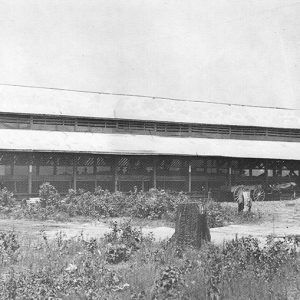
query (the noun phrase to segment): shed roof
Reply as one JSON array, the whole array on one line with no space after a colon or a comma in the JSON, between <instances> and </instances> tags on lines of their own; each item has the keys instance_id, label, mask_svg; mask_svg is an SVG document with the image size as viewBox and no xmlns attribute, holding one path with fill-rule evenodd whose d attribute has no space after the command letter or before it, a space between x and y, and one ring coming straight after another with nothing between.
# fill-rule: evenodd
<instances>
[{"instance_id":1,"label":"shed roof","mask_svg":"<svg viewBox=\"0 0 300 300\"><path fill-rule=\"evenodd\" d=\"M206 103L194 101L177 101L159 98L113 95L94 93L87 93L72 91L47 89L23 87L11 86L0 86L0 113L18 113L81 117L156 121L229 125L254 126L284 128L295 128L300 129L300 110L277 109L220 104Z\"/></svg>"},{"instance_id":2,"label":"shed roof","mask_svg":"<svg viewBox=\"0 0 300 300\"><path fill-rule=\"evenodd\" d=\"M173 155L196 156L215 156L228 157L251 158L280 159L289 159L300 160L300 143L288 142L235 140L223 139L187 138L169 137L140 135L118 134L71 132L32 130L0 129L0 150L21 151L69 152L102 154L147 155Z\"/></svg>"}]
</instances>

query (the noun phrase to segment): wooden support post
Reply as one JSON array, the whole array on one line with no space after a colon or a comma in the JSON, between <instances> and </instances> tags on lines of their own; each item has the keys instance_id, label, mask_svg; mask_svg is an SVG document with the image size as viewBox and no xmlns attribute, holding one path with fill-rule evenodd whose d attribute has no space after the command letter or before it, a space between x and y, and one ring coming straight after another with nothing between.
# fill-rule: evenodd
<instances>
[{"instance_id":1,"label":"wooden support post","mask_svg":"<svg viewBox=\"0 0 300 300\"><path fill-rule=\"evenodd\" d=\"M58 162L59 158L56 156L54 156L53 159L54 164L53 167L53 171L54 175L57 175L57 170Z\"/></svg>"},{"instance_id":2,"label":"wooden support post","mask_svg":"<svg viewBox=\"0 0 300 300\"><path fill-rule=\"evenodd\" d=\"M114 171L114 191L117 192L118 190L118 157L114 157L113 161Z\"/></svg>"},{"instance_id":3,"label":"wooden support post","mask_svg":"<svg viewBox=\"0 0 300 300\"><path fill-rule=\"evenodd\" d=\"M232 162L230 159L229 165L228 176L229 176L228 185L231 192L232 184Z\"/></svg>"},{"instance_id":4,"label":"wooden support post","mask_svg":"<svg viewBox=\"0 0 300 300\"><path fill-rule=\"evenodd\" d=\"M31 154L29 154L28 167L28 194L31 195L32 193L32 183L33 167L33 155Z\"/></svg>"},{"instance_id":5,"label":"wooden support post","mask_svg":"<svg viewBox=\"0 0 300 300\"><path fill-rule=\"evenodd\" d=\"M189 158L188 163L188 192L191 193L192 191L192 168L191 161Z\"/></svg>"},{"instance_id":6,"label":"wooden support post","mask_svg":"<svg viewBox=\"0 0 300 300\"><path fill-rule=\"evenodd\" d=\"M14 154L12 155L11 168L11 174L14 178L15 173L15 169L16 155ZM15 178L13 182L14 186L14 193L17 193L17 183Z\"/></svg>"},{"instance_id":7,"label":"wooden support post","mask_svg":"<svg viewBox=\"0 0 300 300\"><path fill-rule=\"evenodd\" d=\"M93 161L93 174L95 179L94 182L94 188L96 189L98 185L97 182L97 177L96 179L97 173L97 156L94 156Z\"/></svg>"},{"instance_id":8,"label":"wooden support post","mask_svg":"<svg viewBox=\"0 0 300 300\"><path fill-rule=\"evenodd\" d=\"M72 175L73 182L72 186L75 191L76 191L77 187L77 158L76 154L73 158L73 175L72 173L73 177Z\"/></svg>"},{"instance_id":9,"label":"wooden support post","mask_svg":"<svg viewBox=\"0 0 300 300\"><path fill-rule=\"evenodd\" d=\"M15 155L13 155L12 158L10 166L11 168L11 175L14 175L15 171L14 173L15 159Z\"/></svg>"},{"instance_id":10,"label":"wooden support post","mask_svg":"<svg viewBox=\"0 0 300 300\"><path fill-rule=\"evenodd\" d=\"M28 194L31 195L32 193L32 174L33 168L31 160L28 166Z\"/></svg>"},{"instance_id":11,"label":"wooden support post","mask_svg":"<svg viewBox=\"0 0 300 300\"><path fill-rule=\"evenodd\" d=\"M155 157L153 160L153 188L156 189L157 189L157 160Z\"/></svg>"},{"instance_id":12,"label":"wooden support post","mask_svg":"<svg viewBox=\"0 0 300 300\"><path fill-rule=\"evenodd\" d=\"M265 160L265 182L267 186L268 184L268 169L269 165L268 160Z\"/></svg>"},{"instance_id":13,"label":"wooden support post","mask_svg":"<svg viewBox=\"0 0 300 300\"><path fill-rule=\"evenodd\" d=\"M40 163L39 158L38 160L35 156L35 160L33 161L35 161L36 169L36 176L39 176L40 174Z\"/></svg>"}]
</instances>

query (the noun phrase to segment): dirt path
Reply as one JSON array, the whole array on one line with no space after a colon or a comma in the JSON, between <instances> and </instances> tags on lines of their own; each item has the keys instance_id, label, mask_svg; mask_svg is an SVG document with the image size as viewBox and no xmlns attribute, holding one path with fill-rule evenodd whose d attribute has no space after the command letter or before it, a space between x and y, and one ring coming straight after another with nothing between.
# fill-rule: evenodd
<instances>
[{"instance_id":1,"label":"dirt path","mask_svg":"<svg viewBox=\"0 0 300 300\"><path fill-rule=\"evenodd\" d=\"M285 201L255 202L253 206L253 210L262 212L265 220L260 224L251 224L231 225L223 227L213 228L211 230L212 240L217 243L223 242L223 240L229 240L235 238L236 234L239 237L250 235L258 238L262 238L272 234L277 236L294 235L300 235L300 199ZM234 203L228 203L227 205L237 205Z\"/></svg>"},{"instance_id":2,"label":"dirt path","mask_svg":"<svg viewBox=\"0 0 300 300\"><path fill-rule=\"evenodd\" d=\"M253 210L259 210L263 212L265 221L261 224L253 224L233 225L211 229L212 242L221 243L225 240L232 239L237 235L238 237L250 235L259 238L265 237L270 234L275 234L281 236L291 234L300 234L300 199L282 202L274 202L254 203ZM8 230L13 228L18 232L24 235L35 237L41 234L43 230L49 238L54 238L59 232L63 232L67 238L78 236L82 234L86 237L101 237L110 230L108 224L103 222L92 222L84 223L80 222L64 223L52 221L46 221L44 222L24 220L0 219L0 230ZM171 237L174 232L174 228L162 226L160 227L147 227L141 228L144 234L152 232L156 240L161 240ZM233 203L223 205L237 205Z\"/></svg>"}]
</instances>

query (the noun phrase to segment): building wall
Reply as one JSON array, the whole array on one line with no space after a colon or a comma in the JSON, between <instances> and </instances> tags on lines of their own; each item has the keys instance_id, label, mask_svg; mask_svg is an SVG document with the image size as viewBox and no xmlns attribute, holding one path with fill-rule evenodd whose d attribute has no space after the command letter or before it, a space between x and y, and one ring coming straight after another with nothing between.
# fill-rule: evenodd
<instances>
[{"instance_id":1,"label":"building wall","mask_svg":"<svg viewBox=\"0 0 300 300\"><path fill-rule=\"evenodd\" d=\"M111 191L119 190L126 192L133 190L135 186L140 190L148 190L153 187L167 190L192 192L207 191L211 189L221 189L232 185L251 182L256 184L261 183L284 182L298 180L300 165L298 161L223 158L219 157L191 157L169 156L135 156L72 154L56 153L30 153L1 151L0 156L0 183L18 195L36 195L40 185L44 182L50 182L62 193L66 193L70 188L83 189L92 191L98 186Z\"/></svg>"}]
</instances>

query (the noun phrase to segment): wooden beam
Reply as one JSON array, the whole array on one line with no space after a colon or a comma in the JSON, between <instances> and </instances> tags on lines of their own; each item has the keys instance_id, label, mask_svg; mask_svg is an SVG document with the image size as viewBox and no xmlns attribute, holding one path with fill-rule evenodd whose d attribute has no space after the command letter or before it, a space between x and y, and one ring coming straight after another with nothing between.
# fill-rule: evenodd
<instances>
[{"instance_id":1,"label":"wooden beam","mask_svg":"<svg viewBox=\"0 0 300 300\"><path fill-rule=\"evenodd\" d=\"M73 182L72 187L76 192L77 186L77 157L75 154L73 157L73 169L72 176Z\"/></svg>"},{"instance_id":2,"label":"wooden beam","mask_svg":"<svg viewBox=\"0 0 300 300\"><path fill-rule=\"evenodd\" d=\"M12 155L11 160L11 175L14 175L15 172L14 168L15 170L15 155Z\"/></svg>"},{"instance_id":3,"label":"wooden beam","mask_svg":"<svg viewBox=\"0 0 300 300\"><path fill-rule=\"evenodd\" d=\"M98 185L97 182L97 177L96 179L97 171L97 156L94 156L93 159L93 174L95 179L94 182L94 188L96 189Z\"/></svg>"},{"instance_id":4,"label":"wooden beam","mask_svg":"<svg viewBox=\"0 0 300 300\"><path fill-rule=\"evenodd\" d=\"M29 164L28 167L28 194L31 195L32 193L32 171L33 167L32 164Z\"/></svg>"},{"instance_id":5,"label":"wooden beam","mask_svg":"<svg viewBox=\"0 0 300 300\"><path fill-rule=\"evenodd\" d=\"M191 193L192 189L192 168L191 161L189 158L188 163L188 192Z\"/></svg>"},{"instance_id":6,"label":"wooden beam","mask_svg":"<svg viewBox=\"0 0 300 300\"><path fill-rule=\"evenodd\" d=\"M32 179L33 167L32 163L33 165L33 158L31 154L28 162L28 194L31 195L32 193Z\"/></svg>"},{"instance_id":7,"label":"wooden beam","mask_svg":"<svg viewBox=\"0 0 300 300\"><path fill-rule=\"evenodd\" d=\"M156 189L157 187L157 160L154 156L153 161L153 188Z\"/></svg>"},{"instance_id":8,"label":"wooden beam","mask_svg":"<svg viewBox=\"0 0 300 300\"><path fill-rule=\"evenodd\" d=\"M265 160L264 169L265 167L265 182L267 186L268 184L268 170L269 164L268 160Z\"/></svg>"},{"instance_id":9,"label":"wooden beam","mask_svg":"<svg viewBox=\"0 0 300 300\"><path fill-rule=\"evenodd\" d=\"M114 157L113 162L114 179L114 191L117 192L118 190L118 161L119 157Z\"/></svg>"},{"instance_id":10,"label":"wooden beam","mask_svg":"<svg viewBox=\"0 0 300 300\"><path fill-rule=\"evenodd\" d=\"M231 192L232 182L232 160L229 161L228 177L229 181L228 179L228 185Z\"/></svg>"}]
</instances>

